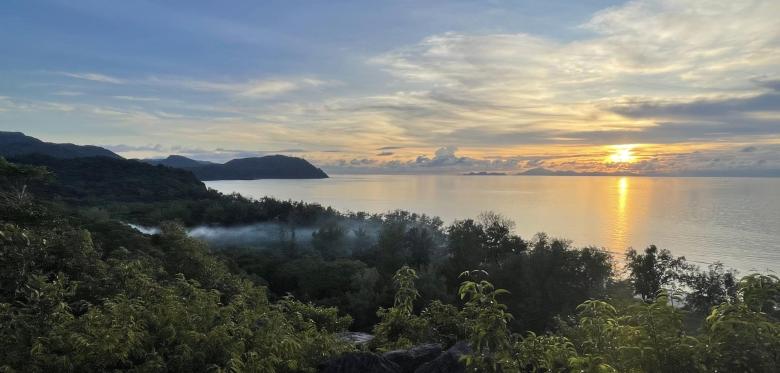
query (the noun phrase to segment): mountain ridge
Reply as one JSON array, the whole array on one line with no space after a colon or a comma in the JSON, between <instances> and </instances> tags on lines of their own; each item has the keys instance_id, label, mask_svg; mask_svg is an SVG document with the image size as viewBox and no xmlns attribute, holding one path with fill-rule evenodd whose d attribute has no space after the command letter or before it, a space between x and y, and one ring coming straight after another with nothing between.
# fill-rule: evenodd
<instances>
[{"instance_id":1,"label":"mountain ridge","mask_svg":"<svg viewBox=\"0 0 780 373\"><path fill-rule=\"evenodd\" d=\"M98 146L90 145L78 145L70 143L56 143L46 142L19 132L0 131L0 155L7 158L37 154L58 158L69 159L87 157L105 157L119 159L123 159L119 155L107 149Z\"/></svg>"},{"instance_id":2,"label":"mountain ridge","mask_svg":"<svg viewBox=\"0 0 780 373\"><path fill-rule=\"evenodd\" d=\"M188 170L204 181L219 180L288 179L316 179L329 178L326 173L303 158L292 157L281 155L271 155L259 157L240 158L231 160L222 164L196 160L178 155L172 155L162 160L140 160L147 163Z\"/></svg>"},{"instance_id":3,"label":"mountain ridge","mask_svg":"<svg viewBox=\"0 0 780 373\"><path fill-rule=\"evenodd\" d=\"M303 158L291 157L280 155L234 159L223 164L197 160L179 155L171 155L166 158L156 159L128 160L108 149L93 145L79 145L68 143L56 143L46 142L20 132L0 131L0 157L11 158L24 158L39 159L32 156L40 156L58 159L72 160L81 158L102 157L125 161L136 161L156 166L163 166L188 171L193 174L201 181L218 180L286 179L315 179L328 178L327 174Z\"/></svg>"}]
</instances>

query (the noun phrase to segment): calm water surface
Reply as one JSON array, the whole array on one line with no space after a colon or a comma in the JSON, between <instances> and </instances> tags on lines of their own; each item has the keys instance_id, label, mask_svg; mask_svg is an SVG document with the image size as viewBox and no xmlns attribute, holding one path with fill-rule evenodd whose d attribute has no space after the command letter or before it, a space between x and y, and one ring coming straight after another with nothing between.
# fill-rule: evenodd
<instances>
[{"instance_id":1,"label":"calm water surface","mask_svg":"<svg viewBox=\"0 0 780 373\"><path fill-rule=\"evenodd\" d=\"M743 274L753 271L780 271L780 179L764 178L676 178L598 177L488 176L429 175L335 175L329 179L315 180L284 180L216 181L205 183L210 187L225 193L236 192L249 197L272 197L318 203L345 211L385 212L398 209L439 216L448 224L456 219L475 217L482 211L493 210L517 222L517 233L527 238L538 232L545 232L552 236L570 239L578 246L595 245L621 255L628 247L642 248L652 243L702 264L718 261L737 269Z\"/></svg>"}]
</instances>

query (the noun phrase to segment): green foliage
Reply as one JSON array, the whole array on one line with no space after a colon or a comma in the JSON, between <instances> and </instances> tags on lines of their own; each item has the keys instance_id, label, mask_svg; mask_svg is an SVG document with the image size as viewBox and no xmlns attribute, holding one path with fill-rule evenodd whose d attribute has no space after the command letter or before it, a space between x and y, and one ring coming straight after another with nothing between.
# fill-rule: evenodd
<instances>
[{"instance_id":1,"label":"green foliage","mask_svg":"<svg viewBox=\"0 0 780 373\"><path fill-rule=\"evenodd\" d=\"M45 211L33 203L30 187L35 184L43 184L50 181L51 175L44 167L13 164L0 157L0 220L4 220L29 223L34 222L44 216Z\"/></svg>"},{"instance_id":2,"label":"green foliage","mask_svg":"<svg viewBox=\"0 0 780 373\"><path fill-rule=\"evenodd\" d=\"M414 282L417 278L416 271L407 266L403 266L394 275L393 280L397 290L395 296L393 308L398 309L403 315L411 315L414 307L414 302L419 296L419 292L416 290Z\"/></svg>"},{"instance_id":3,"label":"green foliage","mask_svg":"<svg viewBox=\"0 0 780 373\"><path fill-rule=\"evenodd\" d=\"M347 316L340 316L335 308L320 308L288 297L275 304L269 303L265 290L234 274L200 242L188 237L180 225L165 224L160 235L151 240L115 222L104 221L94 226L96 233L72 227L68 217L59 217L51 222L39 221L28 228L0 221L0 370L33 372L44 371L193 371L312 372L321 361L353 348L335 336L346 329L352 320Z\"/></svg>"},{"instance_id":4,"label":"green foliage","mask_svg":"<svg viewBox=\"0 0 780 373\"><path fill-rule=\"evenodd\" d=\"M722 304L714 308L706 320L704 331L704 338L709 348L706 353L707 365L716 371L771 372L776 371L780 365L780 324L777 317L778 309L778 296L780 296L780 282L776 276L755 274L744 278L739 282L738 298L736 302Z\"/></svg>"},{"instance_id":5,"label":"green foliage","mask_svg":"<svg viewBox=\"0 0 780 373\"><path fill-rule=\"evenodd\" d=\"M692 372L701 370L701 365L699 353L700 345L697 339L686 335L682 327L682 314L669 304L669 297L662 292L652 303L634 304L622 311L603 301L588 301L579 307L578 323L571 336L582 356L595 358L602 365L611 367L619 371L664 372L679 370Z\"/></svg>"},{"instance_id":6,"label":"green foliage","mask_svg":"<svg viewBox=\"0 0 780 373\"><path fill-rule=\"evenodd\" d=\"M550 240L546 235L540 234L529 245L529 250L508 256L501 262L487 267L492 282L498 287L507 289L511 294L504 298L510 312L518 317L511 322L513 330L543 332L553 327L556 315L566 316L571 315L579 304L589 299L605 297L607 286L612 279L613 270L610 255L603 250L594 248L573 249L568 242L560 240Z\"/></svg>"},{"instance_id":7,"label":"green foliage","mask_svg":"<svg viewBox=\"0 0 780 373\"><path fill-rule=\"evenodd\" d=\"M755 274L747 276L740 280L738 287L739 298L747 307L756 312L762 312L776 321L780 320L780 279L775 275L770 275Z\"/></svg>"},{"instance_id":8,"label":"green foliage","mask_svg":"<svg viewBox=\"0 0 780 373\"><path fill-rule=\"evenodd\" d=\"M425 321L429 329L431 340L441 344L446 347L452 346L458 341L466 339L467 333L467 328L464 322L465 318L459 309L452 305L443 303L437 299L428 304L426 308L422 310L420 315Z\"/></svg>"},{"instance_id":9,"label":"green foliage","mask_svg":"<svg viewBox=\"0 0 780 373\"><path fill-rule=\"evenodd\" d=\"M685 303L687 307L693 311L701 314L705 314L709 313L711 308L722 303L732 302L736 299L737 285L736 271L726 271L721 263L717 263L709 265L707 271L694 271L683 276L683 282L689 289L686 295Z\"/></svg>"},{"instance_id":10,"label":"green foliage","mask_svg":"<svg viewBox=\"0 0 780 373\"><path fill-rule=\"evenodd\" d=\"M498 301L497 296L509 293L502 289L495 289L491 283L485 280L476 281L468 280L462 283L459 290L459 296L465 303L463 311L466 321L467 335L473 352L463 357L467 366L481 372L500 372L509 371L516 366L516 362L512 357L511 346L511 333L509 329L509 322L512 318L511 314L507 312L507 307ZM462 277L472 278L487 274L481 271L463 272Z\"/></svg>"},{"instance_id":11,"label":"green foliage","mask_svg":"<svg viewBox=\"0 0 780 373\"><path fill-rule=\"evenodd\" d=\"M630 250L625 295L608 291L616 282L610 255L598 248L572 248L568 241L551 239L542 234L527 242L512 233L513 223L495 214L484 214L477 220L459 221L443 231L440 219L398 211L380 215L356 214L342 215L321 206L265 199L256 202L236 195L224 196L190 183L189 177L157 170L146 176L147 166L127 166L130 186L151 177L165 178L138 190L117 189L118 197L108 193L123 178L122 172L110 174L120 179L107 180L75 165L105 167L110 161L78 161L70 165L54 164L55 185L47 186L48 174L43 168L0 163L0 284L0 371L155 371L314 372L320 362L355 348L336 336L349 328L375 331L369 348L385 351L433 341L447 346L466 340L473 351L463 359L473 372L777 372L780 360L780 280L774 275L752 274L737 282L735 274L716 264L703 271L651 245L642 255ZM188 236L185 226L196 224L240 224L250 222L271 222L281 228L278 242L243 248L218 250ZM161 227L160 234L147 237L115 219L120 218ZM292 229L299 224L314 232L311 243L296 241ZM684 303L668 291L685 291ZM166 190L160 196L148 197L157 187ZM631 290L645 301L631 298Z\"/></svg>"},{"instance_id":12,"label":"green foliage","mask_svg":"<svg viewBox=\"0 0 780 373\"><path fill-rule=\"evenodd\" d=\"M567 370L573 358L579 358L573 343L567 338L563 336L551 335L537 335L530 331L527 336L515 342L513 347L514 357L518 362L520 368L525 371L530 372L562 372Z\"/></svg>"},{"instance_id":13,"label":"green foliage","mask_svg":"<svg viewBox=\"0 0 780 373\"><path fill-rule=\"evenodd\" d=\"M413 283L417 278L416 272L408 266L402 266L393 276L396 292L393 307L388 309L380 308L377 314L380 321L374 328L374 338L371 342L374 347L382 351L413 347L417 343L425 342L429 335L426 319L413 314L415 300L420 296Z\"/></svg>"}]
</instances>

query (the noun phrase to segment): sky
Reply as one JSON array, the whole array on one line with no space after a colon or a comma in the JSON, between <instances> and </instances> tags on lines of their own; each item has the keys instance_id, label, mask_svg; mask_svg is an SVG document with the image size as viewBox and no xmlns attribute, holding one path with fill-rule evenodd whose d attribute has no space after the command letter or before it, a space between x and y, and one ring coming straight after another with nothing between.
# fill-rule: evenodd
<instances>
[{"instance_id":1,"label":"sky","mask_svg":"<svg viewBox=\"0 0 780 373\"><path fill-rule=\"evenodd\" d=\"M631 172L641 174L779 174L780 157L780 0L504 1L370 1L151 1L5 0L0 10L0 131L20 131L47 141L102 145L128 158L162 157L173 153L213 161L269 154L301 156L332 173L460 173L474 171L517 172L537 167L584 172Z\"/></svg>"}]
</instances>

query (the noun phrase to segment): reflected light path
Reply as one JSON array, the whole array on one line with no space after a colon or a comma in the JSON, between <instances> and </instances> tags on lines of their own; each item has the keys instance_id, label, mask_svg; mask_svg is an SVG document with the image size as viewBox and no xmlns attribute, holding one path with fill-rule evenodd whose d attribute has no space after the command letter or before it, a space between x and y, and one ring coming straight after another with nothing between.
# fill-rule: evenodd
<instances>
[{"instance_id":1,"label":"reflected light path","mask_svg":"<svg viewBox=\"0 0 780 373\"><path fill-rule=\"evenodd\" d=\"M622 248L627 248L630 244L629 239L630 235L629 216L628 207L629 181L629 177L622 177L617 180L616 190L617 192L617 206L614 221L613 231L611 236L611 240L609 247L613 250L619 250ZM615 252L618 262L622 261L622 251Z\"/></svg>"}]
</instances>

